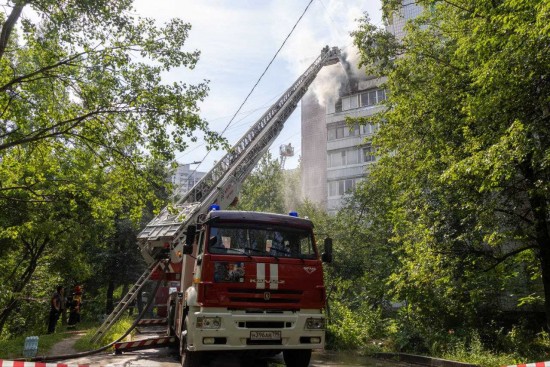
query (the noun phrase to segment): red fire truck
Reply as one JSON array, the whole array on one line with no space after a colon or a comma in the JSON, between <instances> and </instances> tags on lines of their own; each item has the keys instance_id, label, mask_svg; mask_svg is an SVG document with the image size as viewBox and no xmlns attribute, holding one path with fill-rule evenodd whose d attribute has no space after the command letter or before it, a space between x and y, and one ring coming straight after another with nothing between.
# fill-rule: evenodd
<instances>
[{"instance_id":1,"label":"red fire truck","mask_svg":"<svg viewBox=\"0 0 550 367\"><path fill-rule=\"evenodd\" d=\"M323 347L325 322L322 312L325 300L325 291L320 257L313 234L313 225L309 220L290 215L227 211L223 210L235 202L243 182L273 142L322 67L339 62L340 50L327 46L310 66L193 188L174 203L163 209L138 235L138 244L145 260L150 266L93 336L92 341L98 341L123 313L125 305L131 303L138 292L148 280L179 281L181 291L171 294L168 315L170 338L142 343L144 347L151 344L171 343L178 338L184 367L198 366L204 357L216 351L228 351L259 356L282 352L287 366L304 367L308 365L312 349ZM137 347L134 343L120 343L114 346L119 353ZM324 262L332 259L330 238L325 244ZM209 210L216 203L215 210Z\"/></svg>"},{"instance_id":2,"label":"red fire truck","mask_svg":"<svg viewBox=\"0 0 550 367\"><path fill-rule=\"evenodd\" d=\"M311 221L296 216L253 212L212 210L195 225L188 228L184 250L185 256L195 258L195 265L191 273L182 275L182 292L173 295L169 323L172 333L180 338L180 350L183 366L200 366L205 357L212 356L213 351L227 351L240 353L248 358L269 356L282 352L287 366L308 367L312 349L324 348L325 319L323 313L325 302L322 265L313 234L313 225ZM329 262L331 258L331 247L327 240L323 260Z\"/></svg>"}]
</instances>

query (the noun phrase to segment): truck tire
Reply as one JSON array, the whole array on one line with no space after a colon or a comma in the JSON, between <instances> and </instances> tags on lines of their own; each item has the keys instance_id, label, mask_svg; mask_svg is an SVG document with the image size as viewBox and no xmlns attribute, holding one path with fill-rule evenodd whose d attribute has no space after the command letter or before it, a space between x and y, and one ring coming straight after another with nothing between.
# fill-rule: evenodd
<instances>
[{"instance_id":1,"label":"truck tire","mask_svg":"<svg viewBox=\"0 0 550 367\"><path fill-rule=\"evenodd\" d=\"M283 350L283 358L287 367L305 367L309 366L312 351L309 349L302 349L298 350Z\"/></svg>"},{"instance_id":2,"label":"truck tire","mask_svg":"<svg viewBox=\"0 0 550 367\"><path fill-rule=\"evenodd\" d=\"M202 356L201 352L192 352L188 350L187 339L186 335L188 328L188 319L186 316L184 323L182 332L180 340L180 349L181 361L182 367L200 367L202 360Z\"/></svg>"}]
</instances>

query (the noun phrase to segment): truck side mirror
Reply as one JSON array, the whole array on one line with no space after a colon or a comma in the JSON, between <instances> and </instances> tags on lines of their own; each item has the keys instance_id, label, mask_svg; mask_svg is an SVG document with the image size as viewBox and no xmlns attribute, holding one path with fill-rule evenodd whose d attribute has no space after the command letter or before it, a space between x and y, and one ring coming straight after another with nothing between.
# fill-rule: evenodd
<instances>
[{"instance_id":1,"label":"truck side mirror","mask_svg":"<svg viewBox=\"0 0 550 367\"><path fill-rule=\"evenodd\" d=\"M331 237L327 237L324 241L324 253L322 253L322 261L327 263L331 263L333 259L333 245Z\"/></svg>"},{"instance_id":2,"label":"truck side mirror","mask_svg":"<svg viewBox=\"0 0 550 367\"><path fill-rule=\"evenodd\" d=\"M193 244L195 239L196 231L196 226L194 225L189 225L187 228L185 243L183 247L183 253L186 254L191 254L193 251Z\"/></svg>"}]
</instances>

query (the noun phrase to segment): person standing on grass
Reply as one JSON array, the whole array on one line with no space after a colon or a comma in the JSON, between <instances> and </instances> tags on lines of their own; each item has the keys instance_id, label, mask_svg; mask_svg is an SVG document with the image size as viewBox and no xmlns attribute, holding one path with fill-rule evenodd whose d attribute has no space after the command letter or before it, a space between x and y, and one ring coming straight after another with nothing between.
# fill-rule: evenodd
<instances>
[{"instance_id":1,"label":"person standing on grass","mask_svg":"<svg viewBox=\"0 0 550 367\"><path fill-rule=\"evenodd\" d=\"M82 298L82 287L78 285L75 287L71 297L72 301L70 303L70 308L69 325L72 326L80 322L80 314Z\"/></svg>"},{"instance_id":2,"label":"person standing on grass","mask_svg":"<svg viewBox=\"0 0 550 367\"><path fill-rule=\"evenodd\" d=\"M48 334L55 332L55 328L58 320L61 313L63 295L64 291L62 286L58 286L55 293L52 296L50 300L50 309L48 325Z\"/></svg>"}]
</instances>

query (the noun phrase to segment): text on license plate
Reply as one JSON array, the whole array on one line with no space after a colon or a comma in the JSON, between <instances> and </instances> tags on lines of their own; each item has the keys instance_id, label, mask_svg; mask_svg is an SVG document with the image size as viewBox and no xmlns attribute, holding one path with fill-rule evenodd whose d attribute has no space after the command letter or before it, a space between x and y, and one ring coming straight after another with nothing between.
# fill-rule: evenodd
<instances>
[{"instance_id":1,"label":"text on license plate","mask_svg":"<svg viewBox=\"0 0 550 367\"><path fill-rule=\"evenodd\" d=\"M251 331L250 334L250 339L253 340L280 340L281 338L281 331Z\"/></svg>"}]
</instances>

